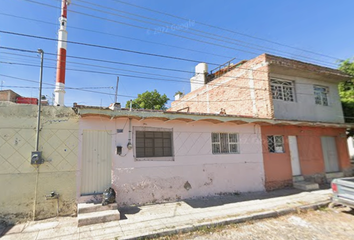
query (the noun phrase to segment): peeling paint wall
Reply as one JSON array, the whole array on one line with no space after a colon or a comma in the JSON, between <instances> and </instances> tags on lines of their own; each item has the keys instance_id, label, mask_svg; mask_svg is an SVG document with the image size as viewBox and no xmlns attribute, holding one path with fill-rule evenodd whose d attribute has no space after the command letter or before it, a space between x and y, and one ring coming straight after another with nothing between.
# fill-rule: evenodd
<instances>
[{"instance_id":1,"label":"peeling paint wall","mask_svg":"<svg viewBox=\"0 0 354 240\"><path fill-rule=\"evenodd\" d=\"M141 161L134 159L133 150L128 150L127 146L129 135L129 120L125 118L113 119L94 117L80 118L80 133L86 129L105 130L112 135L112 186L117 192L117 201L120 205L131 204L141 204L190 198L218 194L264 190L264 176L260 128L252 124L238 125L230 123L215 124L203 121L188 123L181 121L141 120L132 120L132 127L142 127L173 128L174 161ZM211 137L211 132L239 133L240 141L240 154L212 154ZM116 155L114 151L116 146L123 146L122 155ZM85 161L79 157L79 167ZM123 133L117 133L117 129L123 129ZM78 176L79 187L81 180Z\"/></svg>"},{"instance_id":2,"label":"peeling paint wall","mask_svg":"<svg viewBox=\"0 0 354 240\"><path fill-rule=\"evenodd\" d=\"M261 126L262 131L264 158L265 179L267 191L287 186L292 185L292 173L291 160L288 137L291 136L296 136L301 173L306 179L310 179L319 183L327 181L325 178L325 169L321 141L321 136L330 136L335 137L338 159L340 170L345 173L345 175L349 174L351 169L348 152L346 134L346 128L331 128L284 126ZM283 136L285 149L284 153L269 153L268 146L267 136L271 135L279 135Z\"/></svg>"},{"instance_id":3,"label":"peeling paint wall","mask_svg":"<svg viewBox=\"0 0 354 240\"><path fill-rule=\"evenodd\" d=\"M71 108L46 106L42 107L41 128L39 142L39 151L42 151L43 156L45 163L39 166L37 174L37 168L30 164L30 160L31 152L35 150L35 146L37 119L37 106L31 105L26 105L8 104L0 103L0 190L1 194L0 203L0 217L10 222L22 221L33 217L33 208L35 204L35 215L36 219L40 219L57 216L58 204L57 199L47 200L44 197L54 191L59 194L59 215L70 215L76 211L76 187L75 182L76 178L77 164L78 132L78 118Z\"/></svg>"}]
</instances>

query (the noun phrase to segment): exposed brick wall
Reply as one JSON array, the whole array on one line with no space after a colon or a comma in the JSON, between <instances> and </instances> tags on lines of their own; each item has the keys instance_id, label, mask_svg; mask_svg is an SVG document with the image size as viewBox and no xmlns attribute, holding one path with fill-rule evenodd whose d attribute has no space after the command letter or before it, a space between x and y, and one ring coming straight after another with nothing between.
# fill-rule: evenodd
<instances>
[{"instance_id":1,"label":"exposed brick wall","mask_svg":"<svg viewBox=\"0 0 354 240\"><path fill-rule=\"evenodd\" d=\"M16 102L16 98L20 96L20 95L17 94L11 90L2 90L4 91L0 91L0 101L7 101Z\"/></svg>"},{"instance_id":2,"label":"exposed brick wall","mask_svg":"<svg viewBox=\"0 0 354 240\"><path fill-rule=\"evenodd\" d=\"M331 75L331 77L337 76L344 79L349 76L347 75L343 72L339 70L325 67L312 64L299 61L276 56L268 54L264 54L267 62L271 64L282 66L303 71L309 71L315 73L330 75Z\"/></svg>"},{"instance_id":3,"label":"exposed brick wall","mask_svg":"<svg viewBox=\"0 0 354 240\"><path fill-rule=\"evenodd\" d=\"M226 114L238 115L265 118L273 118L273 113L269 88L269 78L268 67L265 61L265 53L249 61L198 89L184 96L182 99L172 102L171 107L168 111L180 111L178 110L201 113L219 113L221 108L225 109Z\"/></svg>"}]
</instances>

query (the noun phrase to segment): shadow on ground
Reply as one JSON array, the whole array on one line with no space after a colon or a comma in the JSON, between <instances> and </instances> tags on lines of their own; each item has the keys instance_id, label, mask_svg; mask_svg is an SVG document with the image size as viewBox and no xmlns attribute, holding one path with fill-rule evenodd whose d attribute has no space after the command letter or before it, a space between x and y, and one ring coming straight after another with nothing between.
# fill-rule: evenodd
<instances>
[{"instance_id":1,"label":"shadow on ground","mask_svg":"<svg viewBox=\"0 0 354 240\"><path fill-rule=\"evenodd\" d=\"M6 221L1 221L0 219L0 238L4 236L7 232L11 230L12 226L13 227L15 226L12 224L10 225L5 222Z\"/></svg>"},{"instance_id":2,"label":"shadow on ground","mask_svg":"<svg viewBox=\"0 0 354 240\"><path fill-rule=\"evenodd\" d=\"M194 208L204 208L218 206L231 203L241 202L255 200L260 200L272 198L277 197L287 196L300 193L305 191L291 188L276 190L267 192L245 193L235 193L221 194L217 196L200 198L194 199L188 199L183 201Z\"/></svg>"},{"instance_id":3,"label":"shadow on ground","mask_svg":"<svg viewBox=\"0 0 354 240\"><path fill-rule=\"evenodd\" d=\"M130 215L139 213L141 209L139 207L135 206L126 206L128 207L124 207L118 208L118 209L120 213L120 220L123 220L128 219L126 215Z\"/></svg>"}]
</instances>

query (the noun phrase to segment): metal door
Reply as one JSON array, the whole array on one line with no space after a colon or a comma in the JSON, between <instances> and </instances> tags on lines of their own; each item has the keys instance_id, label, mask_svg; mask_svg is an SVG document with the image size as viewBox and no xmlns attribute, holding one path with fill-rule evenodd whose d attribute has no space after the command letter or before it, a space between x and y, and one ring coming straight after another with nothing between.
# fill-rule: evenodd
<instances>
[{"instance_id":1,"label":"metal door","mask_svg":"<svg viewBox=\"0 0 354 240\"><path fill-rule=\"evenodd\" d=\"M291 160L292 174L293 176L297 176L301 175L301 171L299 159L298 148L297 141L297 137L295 136L289 136L288 138L289 142L290 154Z\"/></svg>"},{"instance_id":2,"label":"metal door","mask_svg":"<svg viewBox=\"0 0 354 240\"><path fill-rule=\"evenodd\" d=\"M322 149L323 153L323 157L325 166L325 170L327 173L332 172L338 172L339 170L338 160L338 156L337 152L336 145L335 137L323 136L325 137L321 137Z\"/></svg>"},{"instance_id":3,"label":"metal door","mask_svg":"<svg viewBox=\"0 0 354 240\"><path fill-rule=\"evenodd\" d=\"M85 195L101 193L107 188L111 186L111 172L112 168L111 157L111 135L107 131L103 130L84 130L83 133L82 152L81 191L81 195Z\"/></svg>"}]
</instances>

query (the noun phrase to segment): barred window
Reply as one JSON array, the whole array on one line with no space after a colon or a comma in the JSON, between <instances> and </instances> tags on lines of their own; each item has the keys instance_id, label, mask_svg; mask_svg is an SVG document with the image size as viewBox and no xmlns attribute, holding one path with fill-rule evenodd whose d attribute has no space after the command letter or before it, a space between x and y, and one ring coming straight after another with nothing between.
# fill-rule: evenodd
<instances>
[{"instance_id":1,"label":"barred window","mask_svg":"<svg viewBox=\"0 0 354 240\"><path fill-rule=\"evenodd\" d=\"M271 79L271 88L273 100L274 99L286 101L288 101L295 102L294 85L292 81L287 81Z\"/></svg>"},{"instance_id":2,"label":"barred window","mask_svg":"<svg viewBox=\"0 0 354 240\"><path fill-rule=\"evenodd\" d=\"M328 87L318 86L314 86L315 103L318 105L329 106L328 97L328 91L329 93Z\"/></svg>"},{"instance_id":3,"label":"barred window","mask_svg":"<svg viewBox=\"0 0 354 240\"><path fill-rule=\"evenodd\" d=\"M284 145L283 136L280 136L275 135L271 136L267 136L268 144L268 148L269 152L274 153L284 153Z\"/></svg>"},{"instance_id":4,"label":"barred window","mask_svg":"<svg viewBox=\"0 0 354 240\"><path fill-rule=\"evenodd\" d=\"M136 131L136 158L153 157L172 157L172 131Z\"/></svg>"},{"instance_id":5,"label":"barred window","mask_svg":"<svg viewBox=\"0 0 354 240\"><path fill-rule=\"evenodd\" d=\"M212 153L215 154L220 154L235 153L239 153L239 137L237 133L212 133Z\"/></svg>"}]
</instances>

